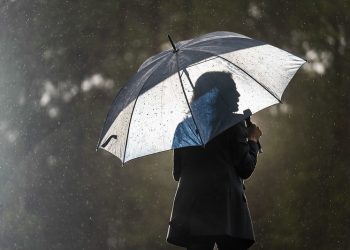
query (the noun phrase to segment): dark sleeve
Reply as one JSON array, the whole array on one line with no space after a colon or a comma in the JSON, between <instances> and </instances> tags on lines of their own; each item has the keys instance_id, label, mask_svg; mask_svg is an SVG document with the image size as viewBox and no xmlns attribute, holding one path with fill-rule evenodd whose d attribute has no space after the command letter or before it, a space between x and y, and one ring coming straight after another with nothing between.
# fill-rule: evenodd
<instances>
[{"instance_id":1,"label":"dark sleeve","mask_svg":"<svg viewBox=\"0 0 350 250\"><path fill-rule=\"evenodd\" d=\"M236 170L238 174L241 178L246 179L250 177L254 170L257 162L258 146L256 142L251 140L247 140L247 129L243 124L238 124L232 128L230 136L230 140L229 145L230 145L230 149L234 158L234 163Z\"/></svg>"},{"instance_id":2,"label":"dark sleeve","mask_svg":"<svg viewBox=\"0 0 350 250\"><path fill-rule=\"evenodd\" d=\"M174 163L173 170L173 177L175 181L179 181L180 177L181 169L181 149L174 149L173 152L173 165Z\"/></svg>"}]
</instances>

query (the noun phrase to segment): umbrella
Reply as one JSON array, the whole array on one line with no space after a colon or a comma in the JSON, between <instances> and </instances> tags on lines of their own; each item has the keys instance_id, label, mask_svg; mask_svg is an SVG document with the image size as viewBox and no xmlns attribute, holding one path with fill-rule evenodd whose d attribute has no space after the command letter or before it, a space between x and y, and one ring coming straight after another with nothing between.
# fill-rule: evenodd
<instances>
[{"instance_id":1,"label":"umbrella","mask_svg":"<svg viewBox=\"0 0 350 250\"><path fill-rule=\"evenodd\" d=\"M193 39L174 43L168 35L173 48L162 52L146 60L140 67L137 72L120 90L114 100L104 123L96 149L102 148L116 156L124 163L139 157L181 147L198 146L205 146L211 139L230 127L248 118L255 113L274 104L281 103L282 95L288 84L299 68L304 64L305 60L279 48L237 33L220 31L206 34Z\"/></svg>"}]
</instances>

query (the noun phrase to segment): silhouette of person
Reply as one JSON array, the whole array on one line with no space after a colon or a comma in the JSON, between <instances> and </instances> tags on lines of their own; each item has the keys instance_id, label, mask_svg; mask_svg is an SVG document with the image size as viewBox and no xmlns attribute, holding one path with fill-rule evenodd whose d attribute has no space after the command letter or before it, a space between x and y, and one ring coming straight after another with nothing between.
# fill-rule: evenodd
<instances>
[{"instance_id":1,"label":"silhouette of person","mask_svg":"<svg viewBox=\"0 0 350 250\"><path fill-rule=\"evenodd\" d=\"M170 219L167 237L168 242L191 250L200 249L213 249L215 242L220 250L229 249L248 249L255 241L253 229L245 194L243 180L248 178L254 170L257 161L258 149L257 142L262 133L255 124L247 127L244 119L251 115L250 110L245 110L243 114L235 114L238 110L239 94L230 73L222 72L209 72L200 76L196 82L190 104L191 114L177 126L173 140L174 153L173 158L174 164L173 175L178 184Z\"/></svg>"}]
</instances>

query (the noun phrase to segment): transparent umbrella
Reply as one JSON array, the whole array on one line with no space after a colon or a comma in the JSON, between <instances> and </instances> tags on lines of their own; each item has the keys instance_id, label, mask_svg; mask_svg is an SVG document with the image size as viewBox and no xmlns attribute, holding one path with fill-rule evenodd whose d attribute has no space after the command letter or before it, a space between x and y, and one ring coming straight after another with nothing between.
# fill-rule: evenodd
<instances>
[{"instance_id":1,"label":"transparent umbrella","mask_svg":"<svg viewBox=\"0 0 350 250\"><path fill-rule=\"evenodd\" d=\"M118 157L123 164L135 158L180 147L197 146L203 146L220 133L262 109L281 102L282 95L288 84L297 71L306 61L286 51L265 43L240 34L229 32L213 32L193 39L179 42L175 44L169 36L173 48L162 52L150 58L143 63L136 74L124 85L115 98L104 123L96 149L102 148Z\"/></svg>"}]
</instances>

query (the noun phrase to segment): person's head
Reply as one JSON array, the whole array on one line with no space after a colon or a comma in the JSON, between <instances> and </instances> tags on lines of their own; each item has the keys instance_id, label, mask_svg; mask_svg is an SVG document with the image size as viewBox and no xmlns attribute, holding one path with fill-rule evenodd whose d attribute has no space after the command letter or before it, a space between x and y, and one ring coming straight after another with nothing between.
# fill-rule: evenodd
<instances>
[{"instance_id":1,"label":"person's head","mask_svg":"<svg viewBox=\"0 0 350 250\"><path fill-rule=\"evenodd\" d=\"M213 108L225 110L231 112L238 111L239 94L236 88L236 84L232 78L231 73L225 72L215 71L205 73L198 78L195 85L192 98L192 102L194 102L200 98L206 96L208 97L204 99L206 99L207 105L214 105Z\"/></svg>"}]
</instances>

